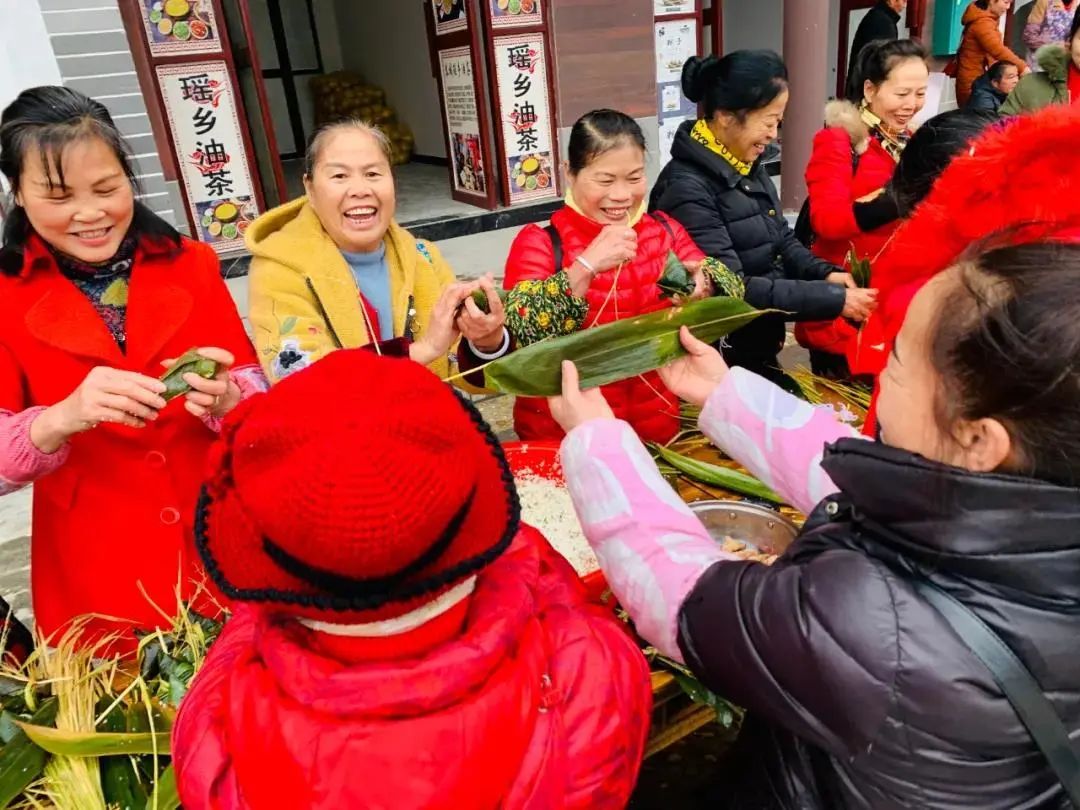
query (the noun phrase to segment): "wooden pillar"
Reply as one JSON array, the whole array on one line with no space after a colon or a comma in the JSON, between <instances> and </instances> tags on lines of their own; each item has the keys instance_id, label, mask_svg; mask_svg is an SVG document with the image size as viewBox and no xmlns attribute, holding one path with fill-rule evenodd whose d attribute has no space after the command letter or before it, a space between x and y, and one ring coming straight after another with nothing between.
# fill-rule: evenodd
<instances>
[{"instance_id":1,"label":"wooden pillar","mask_svg":"<svg viewBox=\"0 0 1080 810\"><path fill-rule=\"evenodd\" d=\"M790 98L783 125L782 188L782 202L785 210L798 210L806 196L804 173L810 156L814 134L823 124L823 108L828 96L829 0L786 0L784 6L783 35L783 53L790 77Z\"/></svg>"}]
</instances>

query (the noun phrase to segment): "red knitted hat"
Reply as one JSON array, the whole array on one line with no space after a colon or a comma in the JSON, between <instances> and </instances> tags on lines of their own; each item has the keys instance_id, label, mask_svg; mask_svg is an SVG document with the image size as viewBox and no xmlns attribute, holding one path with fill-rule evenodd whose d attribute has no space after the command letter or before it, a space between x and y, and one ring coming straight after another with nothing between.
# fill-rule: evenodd
<instances>
[{"instance_id":1,"label":"red knitted hat","mask_svg":"<svg viewBox=\"0 0 1080 810\"><path fill-rule=\"evenodd\" d=\"M389 359L361 350L341 350L284 380L269 392L247 400L230 416L212 452L210 477L201 494L196 519L197 546L211 579L233 600L273 604L299 616L342 623L381 621L413 611L478 572L506 549L519 527L519 507L515 486L498 441L473 406L424 367L409 360Z\"/></svg>"}]
</instances>

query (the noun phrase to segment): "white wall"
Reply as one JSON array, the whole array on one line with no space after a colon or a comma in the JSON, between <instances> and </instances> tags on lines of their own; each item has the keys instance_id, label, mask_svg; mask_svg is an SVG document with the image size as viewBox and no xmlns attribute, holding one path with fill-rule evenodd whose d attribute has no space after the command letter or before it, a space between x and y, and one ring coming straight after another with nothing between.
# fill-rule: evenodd
<instances>
[{"instance_id":1,"label":"white wall","mask_svg":"<svg viewBox=\"0 0 1080 810\"><path fill-rule=\"evenodd\" d=\"M346 69L360 73L370 82L386 90L388 103L415 134L417 155L447 157L437 84L431 68L424 5L414 0L335 0L342 60Z\"/></svg>"},{"instance_id":2,"label":"white wall","mask_svg":"<svg viewBox=\"0 0 1080 810\"><path fill-rule=\"evenodd\" d=\"M3 23L0 27L0 109L6 107L22 90L36 86L61 83L61 76L45 25L38 0L0 0L0 19Z\"/></svg>"},{"instance_id":3,"label":"white wall","mask_svg":"<svg viewBox=\"0 0 1080 810\"><path fill-rule=\"evenodd\" d=\"M751 49L769 49L782 54L783 48L783 0L727 0L723 6L725 51Z\"/></svg>"}]
</instances>

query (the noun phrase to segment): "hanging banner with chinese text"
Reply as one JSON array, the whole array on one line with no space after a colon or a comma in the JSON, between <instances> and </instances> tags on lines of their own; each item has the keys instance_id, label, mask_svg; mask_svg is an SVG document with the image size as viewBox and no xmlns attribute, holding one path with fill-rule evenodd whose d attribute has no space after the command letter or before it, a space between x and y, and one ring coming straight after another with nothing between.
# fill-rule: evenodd
<instances>
[{"instance_id":1,"label":"hanging banner with chinese text","mask_svg":"<svg viewBox=\"0 0 1080 810\"><path fill-rule=\"evenodd\" d=\"M434 16L436 36L440 36L454 32L468 29L468 21L465 0L431 0L432 10Z\"/></svg>"},{"instance_id":2,"label":"hanging banner with chinese text","mask_svg":"<svg viewBox=\"0 0 1080 810\"><path fill-rule=\"evenodd\" d=\"M142 19L151 55L155 57L207 53L220 53L222 49L211 0L139 0Z\"/></svg>"},{"instance_id":3,"label":"hanging banner with chinese text","mask_svg":"<svg viewBox=\"0 0 1080 810\"><path fill-rule=\"evenodd\" d=\"M683 95L681 83L682 67L688 59L698 54L698 23L695 19L657 21L654 26L657 87L657 102L660 149L660 165L666 164L670 158L670 149L679 126L685 121L695 119L697 114L697 106Z\"/></svg>"},{"instance_id":4,"label":"hanging banner with chinese text","mask_svg":"<svg viewBox=\"0 0 1080 810\"><path fill-rule=\"evenodd\" d=\"M541 7L541 0L487 0L490 6L491 23L494 28L513 28L542 24Z\"/></svg>"},{"instance_id":5,"label":"hanging banner with chinese text","mask_svg":"<svg viewBox=\"0 0 1080 810\"><path fill-rule=\"evenodd\" d=\"M542 32L495 38L493 45L497 82L497 94L510 203L553 197L556 193L556 157L554 149L554 123L551 115L545 42Z\"/></svg>"},{"instance_id":6,"label":"hanging banner with chinese text","mask_svg":"<svg viewBox=\"0 0 1080 810\"><path fill-rule=\"evenodd\" d=\"M487 197L487 180L481 145L481 133L471 50L468 46L439 52L443 98L450 143L454 185L458 191L482 197Z\"/></svg>"},{"instance_id":7,"label":"hanging banner with chinese text","mask_svg":"<svg viewBox=\"0 0 1080 810\"><path fill-rule=\"evenodd\" d=\"M247 156L234 101L233 87L224 61L157 66L156 73L188 202L199 240L210 243L220 254L243 249L243 232L259 214Z\"/></svg>"}]
</instances>

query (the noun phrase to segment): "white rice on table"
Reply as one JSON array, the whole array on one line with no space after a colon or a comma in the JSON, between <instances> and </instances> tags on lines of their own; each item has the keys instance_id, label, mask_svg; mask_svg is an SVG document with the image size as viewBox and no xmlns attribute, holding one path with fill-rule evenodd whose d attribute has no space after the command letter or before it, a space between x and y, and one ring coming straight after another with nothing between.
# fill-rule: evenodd
<instances>
[{"instance_id":1,"label":"white rice on table","mask_svg":"<svg viewBox=\"0 0 1080 810\"><path fill-rule=\"evenodd\" d=\"M521 473L515 479L521 507L522 520L542 533L549 542L571 565L581 577L599 570L600 566L597 557L587 542L573 505L569 490L562 484L531 473Z\"/></svg>"}]
</instances>

